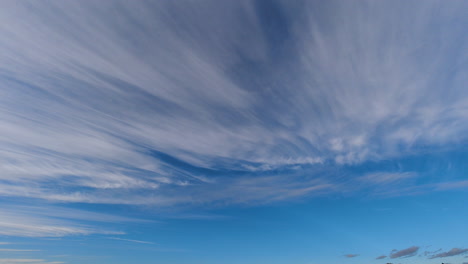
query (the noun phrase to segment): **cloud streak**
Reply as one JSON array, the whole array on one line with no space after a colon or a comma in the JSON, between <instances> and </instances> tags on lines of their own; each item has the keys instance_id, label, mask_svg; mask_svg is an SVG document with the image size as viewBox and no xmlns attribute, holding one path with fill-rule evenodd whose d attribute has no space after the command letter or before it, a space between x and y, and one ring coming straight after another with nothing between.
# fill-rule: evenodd
<instances>
[{"instance_id":1,"label":"cloud streak","mask_svg":"<svg viewBox=\"0 0 468 264\"><path fill-rule=\"evenodd\" d=\"M89 217L87 211L69 209L57 207L51 207L43 206L39 207L25 206L18 205L13 207L1 206L2 216L0 220L0 235L7 236L30 237L57 237L79 235L104 234L112 234L114 235L123 234L123 232L110 229L109 227L103 227L100 225L96 225L96 222L117 223L120 221L132 221L126 218L121 218L117 216L114 218L110 215L100 214L89 212ZM0 249L0 251L31 251L33 250Z\"/></svg>"},{"instance_id":2,"label":"cloud streak","mask_svg":"<svg viewBox=\"0 0 468 264\"><path fill-rule=\"evenodd\" d=\"M134 243L143 244L155 244L154 242L144 241L138 240L128 239L113 237L108 238L114 240L125 241Z\"/></svg>"},{"instance_id":3,"label":"cloud streak","mask_svg":"<svg viewBox=\"0 0 468 264\"><path fill-rule=\"evenodd\" d=\"M468 249L458 248L453 248L449 251L440 253L434 255L428 258L431 258L429 259L440 258L449 257L463 254L467 252L468 252Z\"/></svg>"},{"instance_id":4,"label":"cloud streak","mask_svg":"<svg viewBox=\"0 0 468 264\"><path fill-rule=\"evenodd\" d=\"M10 249L0 248L0 252L30 252L41 251L39 250L23 249Z\"/></svg>"},{"instance_id":5,"label":"cloud streak","mask_svg":"<svg viewBox=\"0 0 468 264\"><path fill-rule=\"evenodd\" d=\"M21 263L36 264L61 264L65 262L54 261L52 262L41 259L7 259L3 258L5 259L0 259L0 264L17 264Z\"/></svg>"},{"instance_id":6,"label":"cloud streak","mask_svg":"<svg viewBox=\"0 0 468 264\"><path fill-rule=\"evenodd\" d=\"M117 204L150 204L164 206L191 204L260 203L341 192L348 180L334 174L332 167L386 159L417 153L418 147L456 144L467 140L468 118L466 83L468 79L466 68L467 44L463 42L466 2L453 1L442 6L432 1L411 3L403 12L395 1L357 1L293 4L285 2L267 3L281 10L274 18L278 31L269 30L270 18L263 13L266 4L251 1L165 2L153 3L120 1L24 3L6 0L0 12L0 171L0 196L39 199L62 202ZM411 174L370 176L366 179L375 185L408 180ZM55 230L57 234L95 232L76 227L72 230ZM323 10L334 10L335 16L325 16ZM343 17L332 21L327 17Z\"/></svg>"},{"instance_id":7,"label":"cloud streak","mask_svg":"<svg viewBox=\"0 0 468 264\"><path fill-rule=\"evenodd\" d=\"M411 257L416 255L420 247L414 246L401 250L395 250L390 254L390 258L394 259L397 258L402 258Z\"/></svg>"}]
</instances>

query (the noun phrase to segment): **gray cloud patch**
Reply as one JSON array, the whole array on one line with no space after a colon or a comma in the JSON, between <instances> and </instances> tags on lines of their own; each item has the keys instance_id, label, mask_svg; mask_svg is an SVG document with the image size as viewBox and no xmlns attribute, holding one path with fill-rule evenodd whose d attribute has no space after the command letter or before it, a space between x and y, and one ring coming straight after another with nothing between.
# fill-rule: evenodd
<instances>
[{"instance_id":1,"label":"gray cloud patch","mask_svg":"<svg viewBox=\"0 0 468 264\"><path fill-rule=\"evenodd\" d=\"M419 249L419 247L417 246L413 246L402 250L392 252L390 255L390 258L395 259L393 258L410 257L416 255Z\"/></svg>"},{"instance_id":2,"label":"gray cloud patch","mask_svg":"<svg viewBox=\"0 0 468 264\"><path fill-rule=\"evenodd\" d=\"M348 254L344 255L346 258L353 258L359 256L358 254Z\"/></svg>"},{"instance_id":3,"label":"gray cloud patch","mask_svg":"<svg viewBox=\"0 0 468 264\"><path fill-rule=\"evenodd\" d=\"M439 258L454 256L466 253L467 251L468 253L468 248L464 249L458 248L452 248L450 251L444 252L431 256L430 259Z\"/></svg>"},{"instance_id":4,"label":"gray cloud patch","mask_svg":"<svg viewBox=\"0 0 468 264\"><path fill-rule=\"evenodd\" d=\"M387 257L386 255L382 255L376 258L377 259L383 259Z\"/></svg>"}]
</instances>

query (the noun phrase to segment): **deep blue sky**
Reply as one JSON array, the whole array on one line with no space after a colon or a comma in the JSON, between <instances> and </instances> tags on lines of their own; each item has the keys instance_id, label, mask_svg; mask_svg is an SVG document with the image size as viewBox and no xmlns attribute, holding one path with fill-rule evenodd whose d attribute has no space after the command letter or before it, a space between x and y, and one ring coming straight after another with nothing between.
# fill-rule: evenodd
<instances>
[{"instance_id":1,"label":"deep blue sky","mask_svg":"<svg viewBox=\"0 0 468 264\"><path fill-rule=\"evenodd\" d=\"M228 264L439 263L468 264L468 15L468 1L383 1L224 1L212 0L190 1L39 1L1 1L0 6L0 264L84 264L154 264Z\"/></svg>"}]
</instances>

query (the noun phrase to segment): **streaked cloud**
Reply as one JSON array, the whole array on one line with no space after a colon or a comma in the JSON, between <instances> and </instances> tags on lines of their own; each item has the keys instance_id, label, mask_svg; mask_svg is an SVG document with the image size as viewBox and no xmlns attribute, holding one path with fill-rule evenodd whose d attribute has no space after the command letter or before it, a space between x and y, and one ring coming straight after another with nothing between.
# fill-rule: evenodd
<instances>
[{"instance_id":1,"label":"streaked cloud","mask_svg":"<svg viewBox=\"0 0 468 264\"><path fill-rule=\"evenodd\" d=\"M424 256L428 256L435 255L435 253L437 253L443 250L441 249L443 248L439 248L439 249L431 251L424 251Z\"/></svg>"},{"instance_id":2,"label":"streaked cloud","mask_svg":"<svg viewBox=\"0 0 468 264\"><path fill-rule=\"evenodd\" d=\"M66 262L52 261L52 262L41 259L0 259L0 264L16 264L20 263L41 264L61 264Z\"/></svg>"},{"instance_id":3,"label":"streaked cloud","mask_svg":"<svg viewBox=\"0 0 468 264\"><path fill-rule=\"evenodd\" d=\"M359 178L359 180L373 184L378 184L378 185L382 184L386 185L397 182L413 178L417 176L417 174L409 172L399 173L384 173L380 172L378 173L373 173L365 175Z\"/></svg>"},{"instance_id":4,"label":"streaked cloud","mask_svg":"<svg viewBox=\"0 0 468 264\"><path fill-rule=\"evenodd\" d=\"M450 251L444 252L439 253L431 256L431 257L428 258L432 259L437 258L441 258L453 256L460 255L465 253L468 252L468 249L458 248L452 248Z\"/></svg>"},{"instance_id":5,"label":"streaked cloud","mask_svg":"<svg viewBox=\"0 0 468 264\"><path fill-rule=\"evenodd\" d=\"M390 258L394 259L395 258L402 258L411 257L416 255L419 249L419 247L417 246L413 246L408 248L400 250L395 250L391 252L390 257Z\"/></svg>"},{"instance_id":6,"label":"streaked cloud","mask_svg":"<svg viewBox=\"0 0 468 264\"><path fill-rule=\"evenodd\" d=\"M445 182L437 184L436 188L439 190L447 190L456 189L467 188L468 186L468 181L466 180L461 180L463 181L459 181Z\"/></svg>"},{"instance_id":7,"label":"streaked cloud","mask_svg":"<svg viewBox=\"0 0 468 264\"><path fill-rule=\"evenodd\" d=\"M10 249L0 248L0 252L32 252L39 251L41 250L25 249Z\"/></svg>"},{"instance_id":8,"label":"streaked cloud","mask_svg":"<svg viewBox=\"0 0 468 264\"><path fill-rule=\"evenodd\" d=\"M57 237L73 235L108 234L123 234L123 232L114 230L94 224L84 224L84 222L91 223L97 221L114 223L119 221L119 217L112 221L109 215L90 213L90 217L86 219L86 211L79 210L65 209L61 212L59 207L54 207L48 208L44 206L36 208L30 206L26 207L19 206L13 207L1 206L2 216L0 220L0 235L7 236L32 237ZM20 250L0 249L0 251L30 251L28 250ZM72 213L82 214L78 217ZM69 216L66 212L71 213Z\"/></svg>"},{"instance_id":9,"label":"streaked cloud","mask_svg":"<svg viewBox=\"0 0 468 264\"><path fill-rule=\"evenodd\" d=\"M101 1L78 3L70 1L32 2L4 1L0 10L0 161L0 196L36 199L67 203L138 204L169 206L183 204L254 204L348 191L359 191L335 167L419 154L421 146L438 148L441 144L455 145L468 139L468 101L466 65L467 44L459 39L466 34L463 27L454 25L456 18L464 25L466 2L452 1L441 6L434 1L412 2L402 12L399 1L368 1L324 2L319 9L314 2L300 4L283 2L275 3L280 11L278 33L268 30L268 18L254 1L157 2ZM408 172L379 172L358 177L373 186L410 181L416 174ZM72 230L52 231L59 233L90 233L95 232L75 226ZM331 9L340 20L332 20L319 11ZM438 189L451 189L448 182Z\"/></svg>"},{"instance_id":10,"label":"streaked cloud","mask_svg":"<svg viewBox=\"0 0 468 264\"><path fill-rule=\"evenodd\" d=\"M243 243L239 250L249 250L249 244L261 246L251 254L254 258L280 247L294 255L303 251L293 242L331 239L321 249L350 241L357 235L355 248L372 250L372 241L390 236L389 241L406 238L419 245L412 235L433 227L431 222L412 230L409 225L422 222L406 220L416 215L424 221L428 209L442 219L452 199L432 201L427 196L402 205L401 201L363 202L358 198L389 197L468 188L468 182L452 166L464 169L466 158L433 165L429 156L446 151L465 152L468 139L468 82L467 1L348 0L344 1L251 1L182 0L174 1L25 1L3 0L0 11L0 236L16 243L0 242L0 253L14 258L0 260L0 264L62 264L44 255L50 250L58 261L64 256L72 262L124 262L125 250L135 248L142 260L153 261L154 251L192 252L210 262L230 250L229 244ZM376 257L377 261L418 256L424 260L466 255L466 248L419 253L420 247L414 246ZM354 198L344 202L325 199L290 207L281 205L253 211L248 206L320 197L341 199ZM171 254L158 254L157 262L182 262L194 256ZM150 218L168 219L174 223L163 227L151 226L157 221L131 218L132 213ZM442 236L461 229L458 223L452 226L446 225L433 236ZM359 260L368 253L342 255L345 251L333 255L347 261ZM38 241L30 249L18 241ZM408 218L395 221L391 219L400 213ZM198 219L223 219L203 224ZM158 249L152 239L169 247ZM277 237L285 238L284 246L277 243ZM390 211L378 211L374 208L395 208ZM200 244L199 236L208 238ZM75 235L78 239L63 239Z\"/></svg>"},{"instance_id":11,"label":"streaked cloud","mask_svg":"<svg viewBox=\"0 0 468 264\"><path fill-rule=\"evenodd\" d=\"M0 259L0 264L13 264L22 263L41 264L61 264L66 262L56 261L48 261L41 259Z\"/></svg>"},{"instance_id":12,"label":"streaked cloud","mask_svg":"<svg viewBox=\"0 0 468 264\"><path fill-rule=\"evenodd\" d=\"M142 244L155 244L157 243L146 241L137 240L131 239L127 239L115 237L109 237L109 239L123 241L135 243Z\"/></svg>"}]
</instances>

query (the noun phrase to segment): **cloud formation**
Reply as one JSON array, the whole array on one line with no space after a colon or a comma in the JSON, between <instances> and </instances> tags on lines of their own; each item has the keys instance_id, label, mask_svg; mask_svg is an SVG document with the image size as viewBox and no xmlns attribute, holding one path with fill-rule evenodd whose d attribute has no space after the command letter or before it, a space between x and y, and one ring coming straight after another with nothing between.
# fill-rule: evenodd
<instances>
[{"instance_id":1,"label":"cloud formation","mask_svg":"<svg viewBox=\"0 0 468 264\"><path fill-rule=\"evenodd\" d=\"M430 257L430 259L438 258L442 258L447 257L459 255L468 252L468 249L458 248L453 248L449 251L436 254Z\"/></svg>"},{"instance_id":2,"label":"cloud formation","mask_svg":"<svg viewBox=\"0 0 468 264\"><path fill-rule=\"evenodd\" d=\"M419 249L419 247L417 246L413 246L402 250L395 250L390 254L390 258L395 259L393 258L411 257L416 255Z\"/></svg>"},{"instance_id":3,"label":"cloud formation","mask_svg":"<svg viewBox=\"0 0 468 264\"><path fill-rule=\"evenodd\" d=\"M0 252L28 252L41 251L39 250L23 249L10 249L0 248Z\"/></svg>"},{"instance_id":4,"label":"cloud formation","mask_svg":"<svg viewBox=\"0 0 468 264\"><path fill-rule=\"evenodd\" d=\"M359 256L358 254L345 254L344 257L349 258L353 258Z\"/></svg>"},{"instance_id":5,"label":"cloud formation","mask_svg":"<svg viewBox=\"0 0 468 264\"><path fill-rule=\"evenodd\" d=\"M386 258L388 256L384 255L382 255L376 258L377 260Z\"/></svg>"},{"instance_id":6,"label":"cloud formation","mask_svg":"<svg viewBox=\"0 0 468 264\"><path fill-rule=\"evenodd\" d=\"M62 264L66 262L55 261L52 261L52 262L41 259L0 259L0 264L18 264L22 263L33 264Z\"/></svg>"},{"instance_id":7,"label":"cloud formation","mask_svg":"<svg viewBox=\"0 0 468 264\"><path fill-rule=\"evenodd\" d=\"M5 1L0 12L0 160L0 196L42 199L59 202L174 205L178 204L257 203L339 192L347 180L335 175L331 167L396 157L418 151L418 147L456 144L468 139L468 93L465 87L468 77L466 68L467 44L463 43L466 1L452 1L442 6L433 1L415 1L402 10L398 1L355 1L314 3L235 1L174 2L94 1L85 2L61 1L44 3ZM380 181L396 180L386 175L369 180ZM273 15L265 14L266 7L279 11ZM330 10L336 13L332 16L325 15Z\"/></svg>"},{"instance_id":8,"label":"cloud formation","mask_svg":"<svg viewBox=\"0 0 468 264\"><path fill-rule=\"evenodd\" d=\"M110 239L124 241L136 243L143 244L156 244L153 242L145 241L130 239L128 239L113 237L108 238Z\"/></svg>"},{"instance_id":9,"label":"cloud formation","mask_svg":"<svg viewBox=\"0 0 468 264\"><path fill-rule=\"evenodd\" d=\"M408 172L400 173L387 173L380 172L376 173L373 173L365 175L359 178L361 181L373 184L379 185L383 185L388 186L389 184L393 184L395 183L413 178L417 176L417 174Z\"/></svg>"},{"instance_id":10,"label":"cloud formation","mask_svg":"<svg viewBox=\"0 0 468 264\"><path fill-rule=\"evenodd\" d=\"M96 222L115 224L121 222L141 221L136 219L134 220L122 217L70 209L58 207L49 207L45 206L37 207L16 205L11 207L7 206L0 206L2 212L2 216L0 220L0 235L5 236L34 237L59 237L73 235L108 234L118 235L125 234L121 231L113 230L108 227L104 227ZM29 251L31 250L0 249L0 251Z\"/></svg>"}]
</instances>

